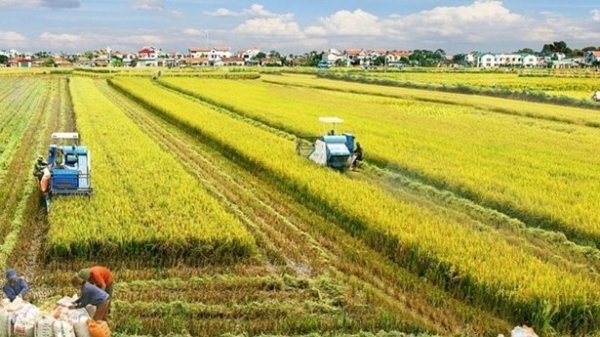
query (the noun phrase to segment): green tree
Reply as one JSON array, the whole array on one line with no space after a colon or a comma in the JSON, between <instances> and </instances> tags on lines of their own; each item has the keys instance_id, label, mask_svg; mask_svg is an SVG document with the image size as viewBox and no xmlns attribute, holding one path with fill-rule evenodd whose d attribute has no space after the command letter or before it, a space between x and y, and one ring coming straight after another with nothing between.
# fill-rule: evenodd
<instances>
[{"instance_id":1,"label":"green tree","mask_svg":"<svg viewBox=\"0 0 600 337\"><path fill-rule=\"evenodd\" d=\"M466 54L454 54L452 58L452 63L459 64L463 64L463 66L466 62Z\"/></svg>"},{"instance_id":2,"label":"green tree","mask_svg":"<svg viewBox=\"0 0 600 337\"><path fill-rule=\"evenodd\" d=\"M50 58L48 58L41 64L45 67L55 67L56 65L54 59Z\"/></svg>"},{"instance_id":3,"label":"green tree","mask_svg":"<svg viewBox=\"0 0 600 337\"><path fill-rule=\"evenodd\" d=\"M263 52L259 52L255 57L260 60L266 58L267 55Z\"/></svg>"},{"instance_id":4,"label":"green tree","mask_svg":"<svg viewBox=\"0 0 600 337\"><path fill-rule=\"evenodd\" d=\"M116 57L111 59L111 66L116 67L122 67L123 65L123 60L120 58Z\"/></svg>"},{"instance_id":5,"label":"green tree","mask_svg":"<svg viewBox=\"0 0 600 337\"><path fill-rule=\"evenodd\" d=\"M533 54L537 53L532 49L530 48L523 48L519 50L514 53L521 54Z\"/></svg>"},{"instance_id":6,"label":"green tree","mask_svg":"<svg viewBox=\"0 0 600 337\"><path fill-rule=\"evenodd\" d=\"M304 54L304 60L303 65L306 66L312 67L316 67L322 59L324 52L318 53L318 52L314 50L307 54Z\"/></svg>"},{"instance_id":7,"label":"green tree","mask_svg":"<svg viewBox=\"0 0 600 337\"><path fill-rule=\"evenodd\" d=\"M33 57L38 58L47 58L52 56L51 52L45 51L39 51L34 54Z\"/></svg>"},{"instance_id":8,"label":"green tree","mask_svg":"<svg viewBox=\"0 0 600 337\"><path fill-rule=\"evenodd\" d=\"M8 64L9 59L8 56L4 55L0 55L0 64Z\"/></svg>"},{"instance_id":9,"label":"green tree","mask_svg":"<svg viewBox=\"0 0 600 337\"><path fill-rule=\"evenodd\" d=\"M544 44L543 49L542 47L542 52L549 54L550 53L563 53L567 55L571 53L571 49L567 46L566 42L562 41L556 41L551 44Z\"/></svg>"}]
</instances>

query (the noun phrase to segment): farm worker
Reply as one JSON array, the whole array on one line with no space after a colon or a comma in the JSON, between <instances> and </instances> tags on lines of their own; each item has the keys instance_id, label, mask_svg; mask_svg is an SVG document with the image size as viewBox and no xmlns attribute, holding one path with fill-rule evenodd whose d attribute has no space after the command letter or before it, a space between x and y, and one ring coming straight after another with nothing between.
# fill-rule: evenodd
<instances>
[{"instance_id":1,"label":"farm worker","mask_svg":"<svg viewBox=\"0 0 600 337\"><path fill-rule=\"evenodd\" d=\"M357 142L356 145L356 147L353 152L351 167L353 171L354 170L357 168L359 162L362 161L362 157L363 153L362 148L359 142Z\"/></svg>"},{"instance_id":2,"label":"farm worker","mask_svg":"<svg viewBox=\"0 0 600 337\"><path fill-rule=\"evenodd\" d=\"M51 176L50 168L47 166L43 169L43 175L40 181L40 188L43 193L47 192L48 187Z\"/></svg>"},{"instance_id":3,"label":"farm worker","mask_svg":"<svg viewBox=\"0 0 600 337\"><path fill-rule=\"evenodd\" d=\"M56 152L56 155L54 161L55 166L62 168L64 166L65 160L65 156L62 148L58 148Z\"/></svg>"},{"instance_id":4,"label":"farm worker","mask_svg":"<svg viewBox=\"0 0 600 337\"><path fill-rule=\"evenodd\" d=\"M84 308L88 305L96 306L96 310L93 317L94 320L99 321L97 320L107 321L108 315L108 305L110 297L105 291L94 285L80 278L79 276L75 275L71 281L72 285L81 291L80 297L76 300L74 305L70 308Z\"/></svg>"},{"instance_id":5,"label":"farm worker","mask_svg":"<svg viewBox=\"0 0 600 337\"><path fill-rule=\"evenodd\" d=\"M48 162L45 162L43 155L39 155L34 166L33 174L40 182L43 175L43 169L48 166Z\"/></svg>"},{"instance_id":6,"label":"farm worker","mask_svg":"<svg viewBox=\"0 0 600 337\"><path fill-rule=\"evenodd\" d=\"M18 297L22 299L29 290L28 286L26 282L23 278L19 277L14 269L8 269L6 273L7 282L4 284L3 289L4 293L8 299L12 302Z\"/></svg>"},{"instance_id":7,"label":"farm worker","mask_svg":"<svg viewBox=\"0 0 600 337\"><path fill-rule=\"evenodd\" d=\"M113 298L113 276L109 269L101 266L94 266L90 268L81 269L78 275L81 279L86 281L94 285L107 292L110 297L108 307L110 310L110 304Z\"/></svg>"}]
</instances>

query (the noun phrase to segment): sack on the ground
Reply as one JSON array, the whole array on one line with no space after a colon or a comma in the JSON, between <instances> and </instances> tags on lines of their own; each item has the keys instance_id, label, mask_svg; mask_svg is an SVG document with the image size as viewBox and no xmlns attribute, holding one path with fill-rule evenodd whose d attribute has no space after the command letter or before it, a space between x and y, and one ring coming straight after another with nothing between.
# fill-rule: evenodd
<instances>
[{"instance_id":1,"label":"sack on the ground","mask_svg":"<svg viewBox=\"0 0 600 337\"><path fill-rule=\"evenodd\" d=\"M0 337L8 337L10 334L11 326L11 322L12 313L3 308L1 309L0 310Z\"/></svg>"},{"instance_id":2,"label":"sack on the ground","mask_svg":"<svg viewBox=\"0 0 600 337\"><path fill-rule=\"evenodd\" d=\"M110 329L105 321L96 321L92 319L88 319L88 329L90 337L109 337L111 333Z\"/></svg>"},{"instance_id":3,"label":"sack on the ground","mask_svg":"<svg viewBox=\"0 0 600 337\"><path fill-rule=\"evenodd\" d=\"M40 310L34 305L28 302L24 302L22 308L15 313L12 319L13 325L13 331L15 336L34 337L34 331L36 322L41 316Z\"/></svg>"},{"instance_id":4,"label":"sack on the ground","mask_svg":"<svg viewBox=\"0 0 600 337\"><path fill-rule=\"evenodd\" d=\"M88 321L90 318L86 316L80 316L76 319L72 320L72 322L76 337L91 337L90 334L88 327Z\"/></svg>"},{"instance_id":5,"label":"sack on the ground","mask_svg":"<svg viewBox=\"0 0 600 337\"><path fill-rule=\"evenodd\" d=\"M64 296L66 297L63 297L56 302L56 305L62 306L67 308L72 305L74 305L74 302L72 298L70 297Z\"/></svg>"},{"instance_id":6,"label":"sack on the ground","mask_svg":"<svg viewBox=\"0 0 600 337\"><path fill-rule=\"evenodd\" d=\"M89 317L91 318L94 317L97 307L90 304L88 304L85 309L86 309L87 312Z\"/></svg>"},{"instance_id":7,"label":"sack on the ground","mask_svg":"<svg viewBox=\"0 0 600 337\"><path fill-rule=\"evenodd\" d=\"M69 315L71 320L76 321L74 320L79 320L80 317L87 317L89 318L90 316L86 308L81 308L77 309L71 309Z\"/></svg>"},{"instance_id":8,"label":"sack on the ground","mask_svg":"<svg viewBox=\"0 0 600 337\"><path fill-rule=\"evenodd\" d=\"M55 320L53 325L54 335L56 337L76 337L74 331L73 325L69 322L63 319L59 319Z\"/></svg>"},{"instance_id":9,"label":"sack on the ground","mask_svg":"<svg viewBox=\"0 0 600 337\"><path fill-rule=\"evenodd\" d=\"M519 326L515 327L511 332L511 337L538 337L534 330L526 325L521 326L523 327Z\"/></svg>"},{"instance_id":10,"label":"sack on the ground","mask_svg":"<svg viewBox=\"0 0 600 337\"><path fill-rule=\"evenodd\" d=\"M37 337L52 337L54 336L53 327L54 322L54 318L48 316L44 316L40 318L35 322L34 336Z\"/></svg>"},{"instance_id":11,"label":"sack on the ground","mask_svg":"<svg viewBox=\"0 0 600 337\"><path fill-rule=\"evenodd\" d=\"M30 318L24 317L25 318L18 319L14 325L14 336L25 337L34 337L35 322L36 321Z\"/></svg>"}]
</instances>

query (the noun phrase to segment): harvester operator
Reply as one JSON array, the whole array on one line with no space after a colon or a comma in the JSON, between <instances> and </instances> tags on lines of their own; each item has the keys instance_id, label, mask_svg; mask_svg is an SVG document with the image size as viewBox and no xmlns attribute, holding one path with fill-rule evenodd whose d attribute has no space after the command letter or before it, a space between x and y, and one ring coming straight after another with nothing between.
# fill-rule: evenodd
<instances>
[{"instance_id":1,"label":"harvester operator","mask_svg":"<svg viewBox=\"0 0 600 337\"><path fill-rule=\"evenodd\" d=\"M55 166L59 168L64 168L65 160L65 156L64 152L62 148L58 148L56 151L56 154L54 162Z\"/></svg>"},{"instance_id":2,"label":"harvester operator","mask_svg":"<svg viewBox=\"0 0 600 337\"><path fill-rule=\"evenodd\" d=\"M353 152L351 167L352 170L356 170L356 169L362 160L363 158L363 151L361 146L359 142L357 142L356 145L356 147Z\"/></svg>"}]
</instances>

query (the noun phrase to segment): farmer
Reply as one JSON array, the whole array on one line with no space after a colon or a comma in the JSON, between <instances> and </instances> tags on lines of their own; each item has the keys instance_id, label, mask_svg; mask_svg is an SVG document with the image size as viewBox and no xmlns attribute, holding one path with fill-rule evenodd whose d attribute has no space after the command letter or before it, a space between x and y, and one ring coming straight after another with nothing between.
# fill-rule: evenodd
<instances>
[{"instance_id":1,"label":"farmer","mask_svg":"<svg viewBox=\"0 0 600 337\"><path fill-rule=\"evenodd\" d=\"M81 279L86 281L98 287L107 292L112 300L113 284L113 276L109 269L101 266L95 266L85 269L81 269L78 275Z\"/></svg>"},{"instance_id":2,"label":"farmer","mask_svg":"<svg viewBox=\"0 0 600 337\"><path fill-rule=\"evenodd\" d=\"M354 149L352 158L351 169L354 170L358 167L358 164L362 161L362 157L363 153L362 148L359 142L356 143L356 148Z\"/></svg>"},{"instance_id":3,"label":"farmer","mask_svg":"<svg viewBox=\"0 0 600 337\"><path fill-rule=\"evenodd\" d=\"M48 188L50 181L51 176L51 172L48 166L47 166L43 168L43 174L40 181L40 190L44 193L48 192Z\"/></svg>"},{"instance_id":4,"label":"farmer","mask_svg":"<svg viewBox=\"0 0 600 337\"><path fill-rule=\"evenodd\" d=\"M110 304L113 298L113 276L109 269L101 266L93 266L93 267L79 270L78 277L98 287L106 292L110 297L107 312L110 308Z\"/></svg>"},{"instance_id":5,"label":"farmer","mask_svg":"<svg viewBox=\"0 0 600 337\"><path fill-rule=\"evenodd\" d=\"M39 155L34 166L33 174L38 180L40 182L43 176L43 171L48 165L48 164L44 159L42 155Z\"/></svg>"},{"instance_id":6,"label":"farmer","mask_svg":"<svg viewBox=\"0 0 600 337\"><path fill-rule=\"evenodd\" d=\"M79 276L75 275L71 282L74 287L78 288L81 292L80 296L70 308L84 308L88 305L96 306L96 310L93 316L94 320L99 321L97 320L107 321L108 315L108 307L110 296L105 291L94 285L80 278Z\"/></svg>"},{"instance_id":7,"label":"farmer","mask_svg":"<svg viewBox=\"0 0 600 337\"><path fill-rule=\"evenodd\" d=\"M64 152L62 148L58 148L56 151L56 155L54 161L55 166L59 168L64 168L65 160L65 156Z\"/></svg>"},{"instance_id":8,"label":"farmer","mask_svg":"<svg viewBox=\"0 0 600 337\"><path fill-rule=\"evenodd\" d=\"M19 277L14 269L8 269L6 273L7 282L4 284L3 289L5 295L12 303L18 296L22 299L29 290L28 286L26 282L23 278Z\"/></svg>"}]
</instances>

